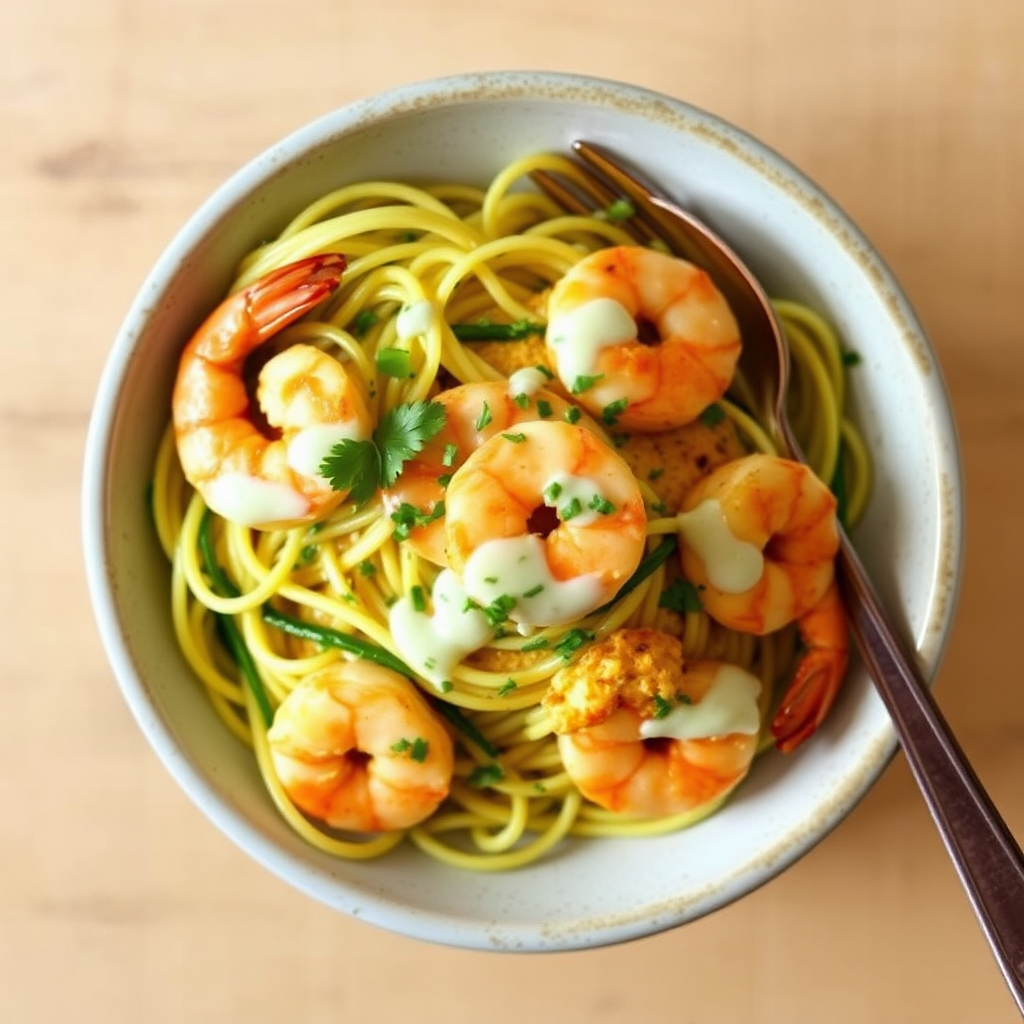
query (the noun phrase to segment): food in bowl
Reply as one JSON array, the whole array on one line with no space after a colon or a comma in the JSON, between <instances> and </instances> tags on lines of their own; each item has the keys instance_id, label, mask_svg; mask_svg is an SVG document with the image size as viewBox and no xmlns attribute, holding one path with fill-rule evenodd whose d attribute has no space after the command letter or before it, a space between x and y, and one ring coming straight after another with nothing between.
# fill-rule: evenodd
<instances>
[{"instance_id":1,"label":"food in bowl","mask_svg":"<svg viewBox=\"0 0 1024 1024\"><path fill-rule=\"evenodd\" d=\"M695 827L651 836L567 837L541 857L512 871L466 871L424 854L409 841L382 856L353 862L324 853L293 829L271 799L250 748L233 736L182 654L167 601L175 572L156 538L148 497L184 344L229 290L244 259L317 199L345 184L374 181L469 181L479 188L524 152L565 152L575 137L602 142L718 231L769 290L822 313L861 361L851 372L845 408L861 429L875 480L852 536L888 609L907 636L927 679L935 673L949 632L960 573L962 516L957 443L940 371L907 299L875 250L828 196L769 148L723 121L678 100L624 84L567 75L516 72L465 76L405 86L334 111L271 147L234 175L191 215L149 272L116 337L98 388L84 465L83 533L87 575L100 633L120 689L141 731L186 795L240 849L287 883L334 909L406 935L472 948L544 951L592 947L647 935L694 920L743 896L790 866L849 813L876 779L897 746L890 721L855 653L828 719L791 757L760 756L724 806ZM641 477L666 462L661 455L640 471Z\"/></svg>"},{"instance_id":2,"label":"food in bowl","mask_svg":"<svg viewBox=\"0 0 1024 1024\"><path fill-rule=\"evenodd\" d=\"M619 837L661 834L695 824L720 808L746 777L757 754L773 747L790 753L813 733L832 705L849 660L845 613L832 577L840 522L855 524L868 498L869 458L844 405L851 356L821 316L797 301L777 305L794 353L793 419L814 469L783 459L743 403L740 328L708 273L630 231L636 213L622 200L589 216L568 213L527 183L535 171L574 173L571 162L540 152L515 159L486 185L383 180L344 185L298 211L282 232L244 257L230 292L183 348L152 489L155 524L173 571L170 606L179 645L228 730L250 746L272 801L297 834L329 856L365 861L406 841L449 865L485 870L522 867L550 853L568 836Z\"/></svg>"}]
</instances>

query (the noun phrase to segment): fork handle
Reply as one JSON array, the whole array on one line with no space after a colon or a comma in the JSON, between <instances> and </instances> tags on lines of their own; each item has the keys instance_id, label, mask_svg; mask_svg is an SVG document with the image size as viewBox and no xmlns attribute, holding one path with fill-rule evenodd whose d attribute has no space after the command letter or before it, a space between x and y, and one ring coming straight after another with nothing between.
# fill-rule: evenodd
<instances>
[{"instance_id":1,"label":"fork handle","mask_svg":"<svg viewBox=\"0 0 1024 1024\"><path fill-rule=\"evenodd\" d=\"M839 584L845 599L853 633L869 671L893 721L902 748L1019 1009L1024 1015L1024 855L974 772L932 696L898 638L887 624L887 617L851 542L843 535L837 566Z\"/></svg>"}]
</instances>

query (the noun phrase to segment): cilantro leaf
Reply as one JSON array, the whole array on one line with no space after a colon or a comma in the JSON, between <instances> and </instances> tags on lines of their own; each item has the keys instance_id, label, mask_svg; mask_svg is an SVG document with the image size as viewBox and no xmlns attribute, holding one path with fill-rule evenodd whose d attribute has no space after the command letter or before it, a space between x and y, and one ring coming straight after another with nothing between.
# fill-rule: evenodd
<instances>
[{"instance_id":1,"label":"cilantro leaf","mask_svg":"<svg viewBox=\"0 0 1024 1024\"><path fill-rule=\"evenodd\" d=\"M362 504L371 498L379 486L389 487L395 482L405 462L422 450L426 443L442 429L445 421L445 409L440 403L417 401L396 406L384 415L370 440L346 439L335 445L321 463L318 472L330 482L333 490L346 491L356 504Z\"/></svg>"},{"instance_id":2,"label":"cilantro leaf","mask_svg":"<svg viewBox=\"0 0 1024 1024\"><path fill-rule=\"evenodd\" d=\"M440 403L417 401L396 406L386 413L374 433L374 441L380 453L380 483L387 488L393 485L406 461L421 451L427 442L441 430L445 422L445 408Z\"/></svg>"},{"instance_id":3,"label":"cilantro leaf","mask_svg":"<svg viewBox=\"0 0 1024 1024\"><path fill-rule=\"evenodd\" d=\"M345 439L334 446L331 451L323 460L319 468L319 473L328 480L335 491L349 491L350 499L361 505L373 495L381 475L381 455L373 441Z\"/></svg>"}]
</instances>

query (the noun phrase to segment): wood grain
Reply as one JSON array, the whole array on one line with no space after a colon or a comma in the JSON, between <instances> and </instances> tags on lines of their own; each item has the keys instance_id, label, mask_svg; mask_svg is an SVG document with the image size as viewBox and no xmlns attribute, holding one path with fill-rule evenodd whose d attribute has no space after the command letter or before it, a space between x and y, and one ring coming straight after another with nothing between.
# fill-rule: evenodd
<instances>
[{"instance_id":1,"label":"wood grain","mask_svg":"<svg viewBox=\"0 0 1024 1024\"><path fill-rule=\"evenodd\" d=\"M336 105L405 81L468 70L525 67L586 72L654 87L706 107L758 135L809 172L863 226L906 287L939 353L961 431L968 495L968 561L957 622L937 688L938 699L1017 836L1024 835L1024 699L1021 687L1021 578L1024 567L1024 345L1020 301L1024 278L1024 6L1017 0L743 0L730 4L643 0L617 5L527 0L509 6L452 0L296 5L280 0L55 0L0 6L0 270L5 284L0 383L0 613L4 628L6 712L0 726L0 1021L22 1024L67 1020L103 1022L417 1020L639 1020L782 1022L1011 1022L1017 1016L901 757L849 819L787 874L743 901L688 928L616 949L546 957L475 954L402 939L326 911L265 874L217 833L166 777L131 722L100 650L84 585L77 516L83 441L96 383L112 337L143 275L181 222L216 185L270 142Z\"/></svg>"}]
</instances>

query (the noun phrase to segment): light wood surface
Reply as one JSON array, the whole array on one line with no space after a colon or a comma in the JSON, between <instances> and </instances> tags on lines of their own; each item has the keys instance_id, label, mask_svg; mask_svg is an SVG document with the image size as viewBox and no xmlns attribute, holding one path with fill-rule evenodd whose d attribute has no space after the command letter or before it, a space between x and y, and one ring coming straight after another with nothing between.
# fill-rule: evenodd
<instances>
[{"instance_id":1,"label":"light wood surface","mask_svg":"<svg viewBox=\"0 0 1024 1024\"><path fill-rule=\"evenodd\" d=\"M614 949L539 957L470 953L402 939L327 911L265 873L215 831L167 777L131 722L100 648L84 586L78 523L79 478L87 420L110 340L145 273L181 222L216 185L270 142L333 107L401 82L479 68L545 67L626 79L694 102L755 133L809 172L863 226L907 288L944 366L961 433L968 491L968 559L957 623L936 691L941 704L1016 835L1024 836L1024 711L1022 622L1024 451L1024 5L1018 0L745 0L741 2L530 0L505 5L466 0L287 3L282 0L5 0L0 7L0 258L4 294L0 404L0 604L5 654L0 742L0 1021L11 1024L65 1021L142 1022L513 1021L1011 1022L1017 1014L901 756L849 819L787 874L746 899L690 927Z\"/></svg>"}]
</instances>

